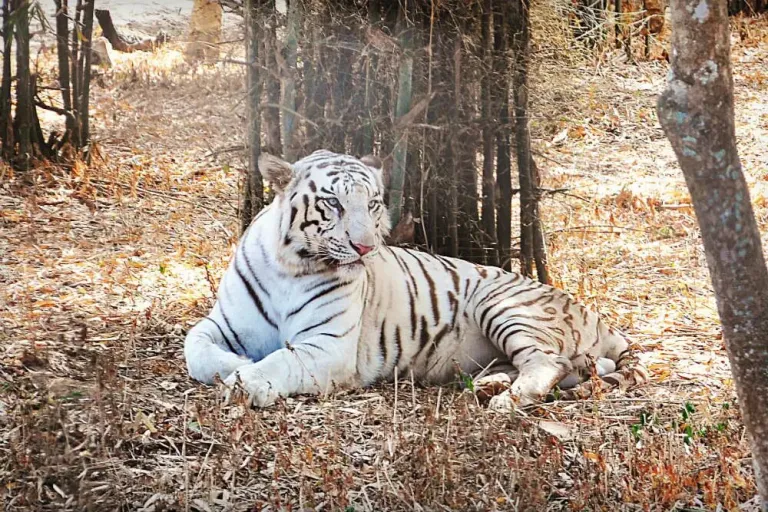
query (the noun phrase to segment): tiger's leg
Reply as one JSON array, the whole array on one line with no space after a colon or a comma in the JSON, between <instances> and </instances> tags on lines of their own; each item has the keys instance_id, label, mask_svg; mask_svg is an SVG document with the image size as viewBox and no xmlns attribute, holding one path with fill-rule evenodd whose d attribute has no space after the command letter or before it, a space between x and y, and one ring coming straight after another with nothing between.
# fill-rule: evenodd
<instances>
[{"instance_id":1,"label":"tiger's leg","mask_svg":"<svg viewBox=\"0 0 768 512\"><path fill-rule=\"evenodd\" d=\"M550 351L544 351L535 344L535 340L521 340L529 347L519 351L511 357L512 362L518 370L519 375L512 384L510 388L510 393L520 405L527 405L542 401L553 387L573 371L573 367L569 359Z\"/></svg>"},{"instance_id":2,"label":"tiger's leg","mask_svg":"<svg viewBox=\"0 0 768 512\"><path fill-rule=\"evenodd\" d=\"M598 386L603 392L616 388L623 390L640 385L648 381L650 377L647 370L641 365L624 337L612 332L603 342L605 346L605 357L615 362L615 370L602 376L598 370L599 379L591 379L572 388L561 390L560 399L572 400L588 398L595 394Z\"/></svg>"},{"instance_id":3,"label":"tiger's leg","mask_svg":"<svg viewBox=\"0 0 768 512\"><path fill-rule=\"evenodd\" d=\"M249 358L239 355L223 346L227 344L222 333L217 327L214 321L209 318L205 318L196 324L187 334L184 345L184 352L188 370L191 377L206 384L212 384L217 373L222 380L228 378L236 369L252 362Z\"/></svg>"},{"instance_id":4,"label":"tiger's leg","mask_svg":"<svg viewBox=\"0 0 768 512\"><path fill-rule=\"evenodd\" d=\"M313 394L325 392L333 385L347 385L356 378L356 338L352 337L345 339L330 335L316 335L271 353L258 362L239 367L224 383L231 387L239 380L249 395L249 402L258 407L266 407L273 404L278 397L285 397L300 394Z\"/></svg>"}]
</instances>

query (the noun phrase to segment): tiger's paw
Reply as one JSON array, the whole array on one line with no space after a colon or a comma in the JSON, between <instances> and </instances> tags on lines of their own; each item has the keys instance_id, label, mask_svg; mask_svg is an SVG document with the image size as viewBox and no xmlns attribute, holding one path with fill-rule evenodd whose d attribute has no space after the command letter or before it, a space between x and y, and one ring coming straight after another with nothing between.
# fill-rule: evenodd
<instances>
[{"instance_id":1,"label":"tiger's paw","mask_svg":"<svg viewBox=\"0 0 768 512\"><path fill-rule=\"evenodd\" d=\"M271 382L267 380L261 371L256 368L240 368L231 374L224 382L228 389L224 400L228 403L232 401L236 388L239 387L247 393L248 397L248 405L263 408L273 405L279 396L278 392Z\"/></svg>"},{"instance_id":2,"label":"tiger's paw","mask_svg":"<svg viewBox=\"0 0 768 512\"><path fill-rule=\"evenodd\" d=\"M489 403L492 399L509 389L512 383L512 379L507 373L495 373L495 374L484 376L474 381L474 391L480 403L483 404Z\"/></svg>"},{"instance_id":3,"label":"tiger's paw","mask_svg":"<svg viewBox=\"0 0 768 512\"><path fill-rule=\"evenodd\" d=\"M516 409L521 409L527 406L538 403L538 401L525 396L516 395L510 388L497 395L492 397L488 403L488 408L494 411L508 413Z\"/></svg>"}]
</instances>

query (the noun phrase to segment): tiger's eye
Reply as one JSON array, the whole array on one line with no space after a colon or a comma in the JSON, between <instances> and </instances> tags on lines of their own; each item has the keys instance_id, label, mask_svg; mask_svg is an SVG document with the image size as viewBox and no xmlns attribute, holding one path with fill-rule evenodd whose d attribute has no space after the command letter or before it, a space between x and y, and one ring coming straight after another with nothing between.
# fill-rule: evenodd
<instances>
[{"instance_id":1,"label":"tiger's eye","mask_svg":"<svg viewBox=\"0 0 768 512\"><path fill-rule=\"evenodd\" d=\"M331 197L333 198L328 198L326 199L326 203L333 208L337 209L341 207L340 203L338 199Z\"/></svg>"}]
</instances>

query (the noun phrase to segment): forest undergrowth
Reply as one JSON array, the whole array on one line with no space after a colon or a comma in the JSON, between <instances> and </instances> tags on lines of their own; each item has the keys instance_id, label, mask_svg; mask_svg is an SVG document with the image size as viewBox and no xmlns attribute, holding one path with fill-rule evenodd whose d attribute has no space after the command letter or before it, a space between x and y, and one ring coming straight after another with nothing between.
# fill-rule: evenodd
<instances>
[{"instance_id":1,"label":"forest undergrowth","mask_svg":"<svg viewBox=\"0 0 768 512\"><path fill-rule=\"evenodd\" d=\"M92 164L63 168L46 164L24 175L0 169L0 492L6 510L757 510L751 462L726 356L693 209L674 156L656 120L655 101L666 75L665 61L624 62L618 49L565 60L553 54L538 60L531 90L535 157L548 190L541 208L555 282L629 334L654 378L647 387L576 402L557 402L511 415L490 412L459 387L420 387L405 376L395 385L285 400L267 410L251 410L242 403L222 404L221 390L200 385L187 377L182 352L184 332L207 312L238 236L237 187L243 170L244 74L235 49L217 65L193 66L184 62L180 46L170 44L154 53L117 54L115 67L94 77L92 128L96 141ZM748 38L732 38L739 148L761 229L768 231L768 19L750 20Z\"/></svg>"}]
</instances>

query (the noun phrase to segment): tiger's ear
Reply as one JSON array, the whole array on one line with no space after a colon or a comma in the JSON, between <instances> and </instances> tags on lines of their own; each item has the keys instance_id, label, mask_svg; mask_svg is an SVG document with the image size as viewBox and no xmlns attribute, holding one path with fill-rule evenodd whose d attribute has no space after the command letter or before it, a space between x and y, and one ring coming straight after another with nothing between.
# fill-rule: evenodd
<instances>
[{"instance_id":1,"label":"tiger's ear","mask_svg":"<svg viewBox=\"0 0 768 512\"><path fill-rule=\"evenodd\" d=\"M389 170L389 166L378 157L374 155L366 155L360 159L361 162L378 173L382 181L384 187L386 190L389 186L390 176Z\"/></svg>"},{"instance_id":2,"label":"tiger's ear","mask_svg":"<svg viewBox=\"0 0 768 512\"><path fill-rule=\"evenodd\" d=\"M283 192L290 182L293 177L293 166L289 163L273 155L266 153L261 153L258 160L258 167L260 172L265 179L270 182L277 193Z\"/></svg>"}]
</instances>

